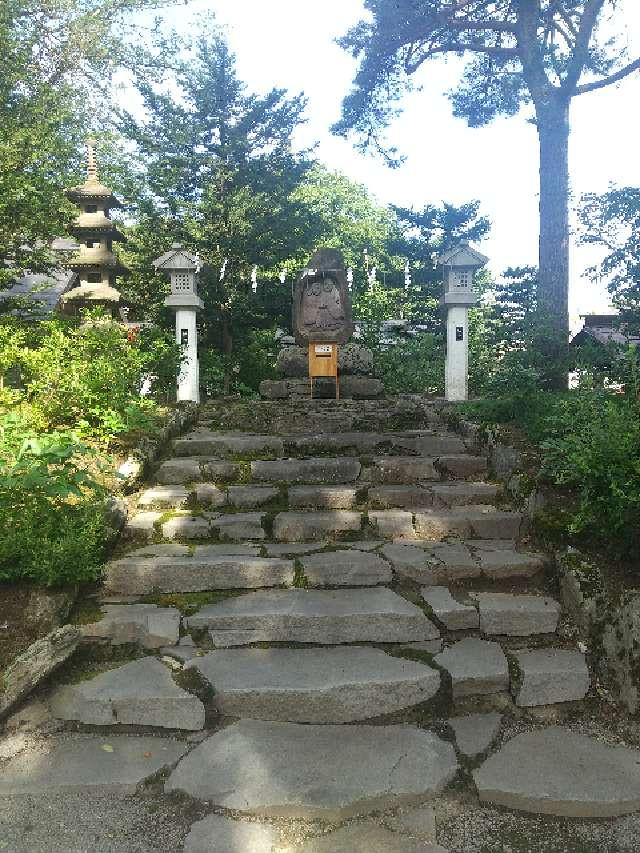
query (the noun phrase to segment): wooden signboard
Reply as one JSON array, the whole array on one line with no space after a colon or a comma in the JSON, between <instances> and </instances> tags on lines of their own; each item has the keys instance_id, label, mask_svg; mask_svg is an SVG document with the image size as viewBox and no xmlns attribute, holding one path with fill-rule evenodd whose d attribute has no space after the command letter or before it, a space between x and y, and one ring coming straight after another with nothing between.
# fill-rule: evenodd
<instances>
[{"instance_id":1,"label":"wooden signboard","mask_svg":"<svg viewBox=\"0 0 640 853\"><path fill-rule=\"evenodd\" d=\"M335 343L323 343L309 343L309 373L311 385L311 396L313 399L313 384L315 378L324 377L334 377L336 384L336 399L339 399L338 366L338 345Z\"/></svg>"}]
</instances>

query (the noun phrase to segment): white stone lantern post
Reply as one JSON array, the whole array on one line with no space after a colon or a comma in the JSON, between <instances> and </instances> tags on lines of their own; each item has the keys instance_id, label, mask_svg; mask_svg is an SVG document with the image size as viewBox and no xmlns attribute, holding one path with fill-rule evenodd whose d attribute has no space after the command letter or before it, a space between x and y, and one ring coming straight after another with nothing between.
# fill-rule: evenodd
<instances>
[{"instance_id":1,"label":"white stone lantern post","mask_svg":"<svg viewBox=\"0 0 640 853\"><path fill-rule=\"evenodd\" d=\"M469 310L477 301L472 285L474 272L481 268L488 262L488 258L472 248L466 242L446 251L437 261L443 270L444 290L442 302L446 310L447 341L445 373L445 398L450 401L462 401L468 399L468 343L469 325L468 318Z\"/></svg>"},{"instance_id":2,"label":"white stone lantern post","mask_svg":"<svg viewBox=\"0 0 640 853\"><path fill-rule=\"evenodd\" d=\"M197 294L196 273L199 267L198 258L184 250L180 244L174 244L170 251L154 261L155 270L169 273L171 285L171 293L165 298L164 305L175 309L176 342L183 347L184 356L177 382L177 400L199 402L200 398L199 387L199 371L197 329L197 311L203 308L204 304Z\"/></svg>"}]
</instances>

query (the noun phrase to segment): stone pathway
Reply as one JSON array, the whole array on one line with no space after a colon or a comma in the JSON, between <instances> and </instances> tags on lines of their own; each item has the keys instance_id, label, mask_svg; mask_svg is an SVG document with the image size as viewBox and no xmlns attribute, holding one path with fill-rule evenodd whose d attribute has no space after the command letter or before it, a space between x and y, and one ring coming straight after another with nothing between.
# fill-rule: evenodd
<instances>
[{"instance_id":1,"label":"stone pathway","mask_svg":"<svg viewBox=\"0 0 640 853\"><path fill-rule=\"evenodd\" d=\"M526 518L506 505L499 486L488 480L487 461L441 423L435 408L417 397L370 402L332 401L203 405L197 429L174 442L172 456L159 464L154 483L137 497L118 553L109 565L91 617L82 621L83 661L64 671L41 696L37 722L25 711L0 743L0 851L3 847L3 808L21 821L32 796L48 796L52 813L59 813L58 795L103 797L102 808L123 814L122 825L131 828L126 807L111 798L134 795L143 815L148 801L176 829L168 846L141 838L110 842L107 830L77 850L297 853L453 853L562 850L540 847L540 832L529 834L528 847L486 835L485 846L474 846L455 826L498 805L524 814L606 818L640 810L640 751L576 731L579 711L591 685L584 654L574 646L546 571L547 560L527 543ZM62 829L50 849L36 841L15 851L74 850ZM606 848L597 846L567 847L568 851L626 853L625 840Z\"/></svg>"}]
</instances>

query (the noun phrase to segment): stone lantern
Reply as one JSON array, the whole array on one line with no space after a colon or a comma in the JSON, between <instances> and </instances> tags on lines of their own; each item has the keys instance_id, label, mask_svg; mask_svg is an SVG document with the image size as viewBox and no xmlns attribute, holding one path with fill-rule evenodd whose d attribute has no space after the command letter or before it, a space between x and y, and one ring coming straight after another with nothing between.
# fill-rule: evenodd
<instances>
[{"instance_id":1,"label":"stone lantern","mask_svg":"<svg viewBox=\"0 0 640 853\"><path fill-rule=\"evenodd\" d=\"M169 251L154 261L155 271L168 273L170 277L171 291L164 301L165 306L175 309L176 340L183 348L183 360L177 382L177 400L199 402L199 371L197 329L197 311L203 308L204 304L197 294L196 275L199 265L197 257L184 250L180 244L174 244Z\"/></svg>"},{"instance_id":2,"label":"stone lantern","mask_svg":"<svg viewBox=\"0 0 640 853\"><path fill-rule=\"evenodd\" d=\"M473 289L473 273L487 264L488 258L474 249L467 243L462 243L444 253L437 261L443 270L444 288L442 303L446 310L447 343L445 373L445 395L447 400L460 401L468 399L468 316L469 308L476 304L477 299Z\"/></svg>"}]
</instances>

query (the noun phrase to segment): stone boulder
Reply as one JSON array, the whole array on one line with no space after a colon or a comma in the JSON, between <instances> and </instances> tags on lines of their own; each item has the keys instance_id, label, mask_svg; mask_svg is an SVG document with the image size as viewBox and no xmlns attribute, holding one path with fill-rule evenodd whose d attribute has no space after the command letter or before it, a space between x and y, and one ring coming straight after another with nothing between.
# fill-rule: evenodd
<instances>
[{"instance_id":1,"label":"stone boulder","mask_svg":"<svg viewBox=\"0 0 640 853\"><path fill-rule=\"evenodd\" d=\"M340 375L361 376L371 375L373 369L373 354L369 349L359 344L351 343L338 347L338 367ZM308 351L302 346L284 346L277 355L276 368L279 374L288 378L308 378Z\"/></svg>"},{"instance_id":2,"label":"stone boulder","mask_svg":"<svg viewBox=\"0 0 640 853\"><path fill-rule=\"evenodd\" d=\"M31 645L7 667L0 682L3 688L0 694L0 718L6 715L8 711L24 698L39 684L72 655L76 649L80 639L79 631L75 626L67 625L52 632Z\"/></svg>"}]
</instances>

